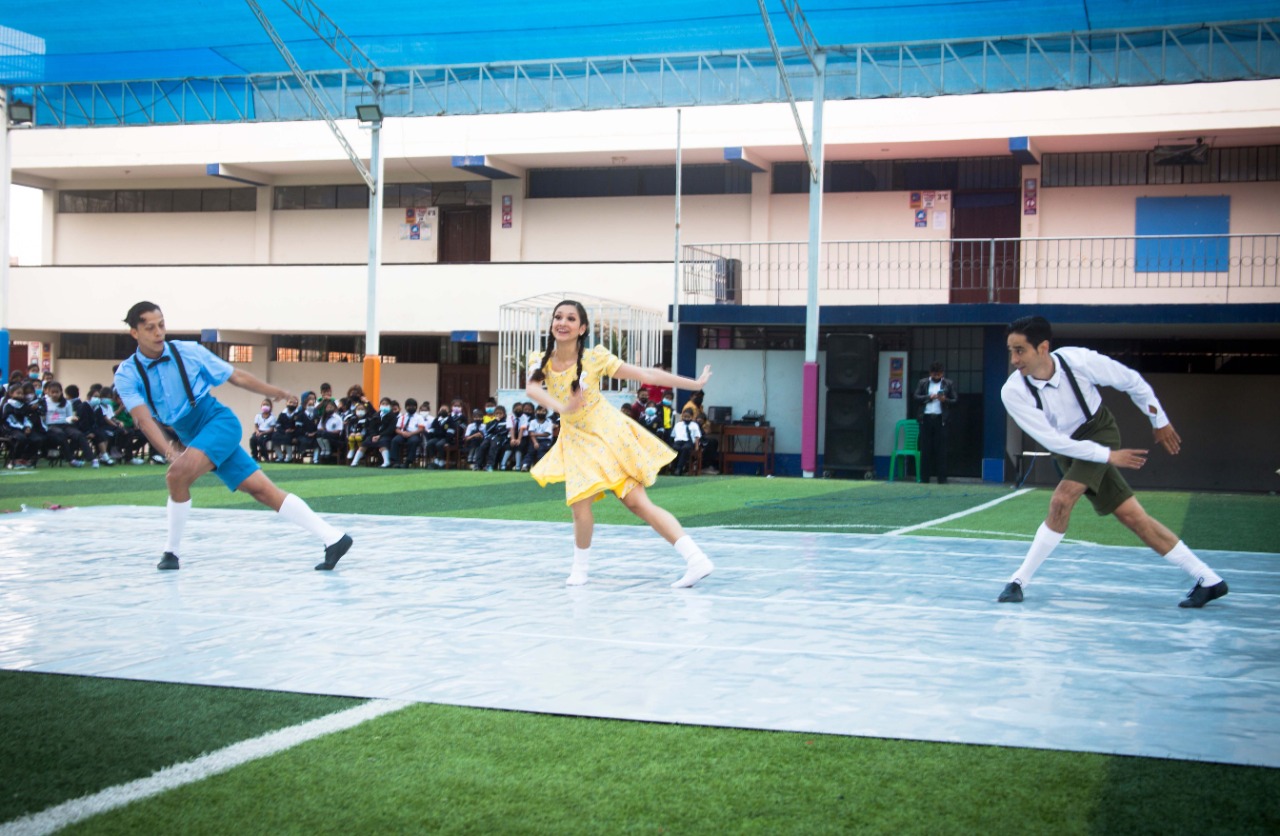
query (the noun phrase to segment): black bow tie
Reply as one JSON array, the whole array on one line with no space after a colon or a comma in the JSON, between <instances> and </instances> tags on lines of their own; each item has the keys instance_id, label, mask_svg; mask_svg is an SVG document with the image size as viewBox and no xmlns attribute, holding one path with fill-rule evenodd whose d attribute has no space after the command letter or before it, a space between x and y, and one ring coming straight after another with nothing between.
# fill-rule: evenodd
<instances>
[{"instance_id":1,"label":"black bow tie","mask_svg":"<svg viewBox=\"0 0 1280 836\"><path fill-rule=\"evenodd\" d=\"M158 365L162 363L169 362L172 358L166 354L157 359L153 360L148 364L148 368L154 368Z\"/></svg>"}]
</instances>

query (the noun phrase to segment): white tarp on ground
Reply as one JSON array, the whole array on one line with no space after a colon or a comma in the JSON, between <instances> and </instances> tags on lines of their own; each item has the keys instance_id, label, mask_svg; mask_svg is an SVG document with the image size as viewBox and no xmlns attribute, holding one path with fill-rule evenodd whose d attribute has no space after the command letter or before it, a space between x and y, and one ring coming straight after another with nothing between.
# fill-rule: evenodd
<instances>
[{"instance_id":1,"label":"white tarp on ground","mask_svg":"<svg viewBox=\"0 0 1280 836\"><path fill-rule=\"evenodd\" d=\"M1280 563L1274 555L1205 551L1204 556L1231 583L1231 595L1197 612L1175 606L1191 583L1146 549L1065 545L1045 564L1022 605L999 605L993 600L1023 554L1022 544L982 540L703 529L694 532L719 569L691 591L667 588L682 571L673 551L644 527L599 526L590 584L565 588L572 534L565 524L327 514L354 535L356 545L333 573L313 571L322 549L299 530L266 512L195 510L189 523L180 572L155 570L164 539L164 508L104 507L0 516L0 668L382 698L640 720L1030 747L1280 766L1280 634L1273 623L1280 592Z\"/></svg>"}]
</instances>

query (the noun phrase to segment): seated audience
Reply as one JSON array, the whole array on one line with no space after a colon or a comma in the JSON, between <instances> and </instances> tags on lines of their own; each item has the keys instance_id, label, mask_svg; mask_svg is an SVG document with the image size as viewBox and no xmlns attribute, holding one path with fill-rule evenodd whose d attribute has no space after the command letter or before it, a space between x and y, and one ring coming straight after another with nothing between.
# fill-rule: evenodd
<instances>
[{"instance_id":1,"label":"seated audience","mask_svg":"<svg viewBox=\"0 0 1280 836\"><path fill-rule=\"evenodd\" d=\"M681 415L681 420L676 423L672 431L672 443L678 454L673 466L673 474L678 476L686 473L692 453L700 444L702 436L699 426L694 419L694 411L686 408Z\"/></svg>"},{"instance_id":2,"label":"seated audience","mask_svg":"<svg viewBox=\"0 0 1280 836\"><path fill-rule=\"evenodd\" d=\"M393 467L402 468L416 460L421 451L425 426L423 420L423 413L419 413L418 402L413 398L408 398L405 402L403 411L399 413L389 444L390 459Z\"/></svg>"},{"instance_id":3,"label":"seated audience","mask_svg":"<svg viewBox=\"0 0 1280 836\"><path fill-rule=\"evenodd\" d=\"M61 459L75 467L83 467L89 461L94 460L93 451L85 435L77 426L79 419L72 404L67 398L60 383L51 379L44 384L43 415L42 419L46 433L46 449L51 451L54 447L59 448Z\"/></svg>"},{"instance_id":4,"label":"seated audience","mask_svg":"<svg viewBox=\"0 0 1280 836\"><path fill-rule=\"evenodd\" d=\"M479 466L477 458L477 453L485 437L485 414L480 408L473 408L471 416L472 420L465 428L462 444L466 458L471 470L478 470Z\"/></svg>"},{"instance_id":5,"label":"seated audience","mask_svg":"<svg viewBox=\"0 0 1280 836\"><path fill-rule=\"evenodd\" d=\"M269 461L271 457L271 442L275 431L277 420L273 412L273 402L271 398L264 398L260 406L259 412L254 418L254 429L249 438L251 456L257 461L262 462Z\"/></svg>"}]
</instances>

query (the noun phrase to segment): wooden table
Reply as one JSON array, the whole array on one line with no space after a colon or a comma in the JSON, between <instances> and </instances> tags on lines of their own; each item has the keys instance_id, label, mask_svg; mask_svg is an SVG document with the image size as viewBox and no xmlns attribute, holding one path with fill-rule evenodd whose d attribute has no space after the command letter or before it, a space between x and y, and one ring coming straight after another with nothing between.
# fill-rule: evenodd
<instances>
[{"instance_id":1,"label":"wooden table","mask_svg":"<svg viewBox=\"0 0 1280 836\"><path fill-rule=\"evenodd\" d=\"M733 463L738 462L756 463L761 465L763 475L772 475L774 470L774 428L770 426L759 426L724 424L721 429L720 469L722 473L731 473ZM756 444L750 445L750 449L741 449L740 441L755 440Z\"/></svg>"}]
</instances>

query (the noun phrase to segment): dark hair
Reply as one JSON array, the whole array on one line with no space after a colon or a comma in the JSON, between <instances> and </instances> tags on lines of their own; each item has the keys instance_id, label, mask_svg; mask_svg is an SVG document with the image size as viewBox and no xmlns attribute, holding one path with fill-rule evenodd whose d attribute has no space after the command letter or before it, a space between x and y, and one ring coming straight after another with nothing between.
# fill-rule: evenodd
<instances>
[{"instance_id":1,"label":"dark hair","mask_svg":"<svg viewBox=\"0 0 1280 836\"><path fill-rule=\"evenodd\" d=\"M1009 324L1006 330L1006 336L1017 333L1024 336L1032 347L1038 347L1041 343L1052 340L1052 329L1048 320L1040 316L1026 316L1018 319Z\"/></svg>"},{"instance_id":2,"label":"dark hair","mask_svg":"<svg viewBox=\"0 0 1280 836\"><path fill-rule=\"evenodd\" d=\"M940 361L934 361L930 366L930 373L939 372L943 372L945 368L944 364Z\"/></svg>"},{"instance_id":3,"label":"dark hair","mask_svg":"<svg viewBox=\"0 0 1280 836\"><path fill-rule=\"evenodd\" d=\"M80 394L78 385L74 384L70 384L64 387L64 392L67 397L74 399L79 398Z\"/></svg>"},{"instance_id":4,"label":"dark hair","mask_svg":"<svg viewBox=\"0 0 1280 836\"><path fill-rule=\"evenodd\" d=\"M406 399L404 403L405 408L417 408L418 404L417 400L411 397Z\"/></svg>"},{"instance_id":5,"label":"dark hair","mask_svg":"<svg viewBox=\"0 0 1280 836\"><path fill-rule=\"evenodd\" d=\"M139 327L143 315L150 312L156 311L160 311L160 307L155 303L147 301L142 301L133 305L129 310L125 317L124 321L131 329Z\"/></svg>"},{"instance_id":6,"label":"dark hair","mask_svg":"<svg viewBox=\"0 0 1280 836\"><path fill-rule=\"evenodd\" d=\"M565 299L556 305L552 313L552 325L554 321L554 314L560 307L571 305L575 307L580 319L580 324L588 327L577 339L577 362L576 373L571 385L572 391L577 392L580 387L579 381L583 372L583 358L586 334L589 330L589 322L585 307L578 301ZM533 382L542 382L545 378L545 370L550 362L551 356L555 348L556 342L551 324L549 326L547 340L547 347L538 368L529 374L529 380Z\"/></svg>"}]
</instances>

